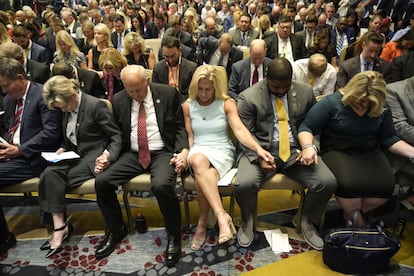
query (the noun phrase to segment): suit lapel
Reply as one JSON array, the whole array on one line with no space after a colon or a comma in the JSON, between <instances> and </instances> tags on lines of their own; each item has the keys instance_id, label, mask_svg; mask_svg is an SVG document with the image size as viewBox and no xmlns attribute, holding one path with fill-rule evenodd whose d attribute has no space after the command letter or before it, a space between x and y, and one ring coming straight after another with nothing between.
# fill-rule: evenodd
<instances>
[{"instance_id":1,"label":"suit lapel","mask_svg":"<svg viewBox=\"0 0 414 276\"><path fill-rule=\"evenodd\" d=\"M150 90L151 88L153 102L156 114L158 125L160 133L164 133L164 122L163 117L164 119L163 108L162 99L160 96L160 92L156 89L154 89L153 85L150 85Z\"/></svg>"},{"instance_id":2,"label":"suit lapel","mask_svg":"<svg viewBox=\"0 0 414 276\"><path fill-rule=\"evenodd\" d=\"M267 122L260 122L263 123L267 126L271 126L268 133L268 142L270 146L270 144L272 140L274 131L274 112L273 105L270 94L267 87L267 81L262 81L260 84L258 92L264 94L260 98L264 100L261 103L261 107L264 111L264 114L269 114L269 116L266 116Z\"/></svg>"},{"instance_id":3,"label":"suit lapel","mask_svg":"<svg viewBox=\"0 0 414 276\"><path fill-rule=\"evenodd\" d=\"M80 122L84 121L83 120L84 115L87 104L87 101L85 93L82 93L81 100L78 112L77 120L76 125L76 137L78 137L79 128Z\"/></svg>"},{"instance_id":4,"label":"suit lapel","mask_svg":"<svg viewBox=\"0 0 414 276\"><path fill-rule=\"evenodd\" d=\"M413 106L414 106L414 79L412 78L410 78L407 82L407 88L405 92L410 102L410 105Z\"/></svg>"}]
</instances>

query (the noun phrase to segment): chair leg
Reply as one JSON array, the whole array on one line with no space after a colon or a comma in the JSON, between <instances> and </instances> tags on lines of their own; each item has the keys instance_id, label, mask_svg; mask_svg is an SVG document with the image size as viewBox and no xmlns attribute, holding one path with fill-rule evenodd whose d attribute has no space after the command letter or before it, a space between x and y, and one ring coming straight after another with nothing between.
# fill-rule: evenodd
<instances>
[{"instance_id":1,"label":"chair leg","mask_svg":"<svg viewBox=\"0 0 414 276\"><path fill-rule=\"evenodd\" d=\"M302 214L303 210L303 206L305 198L305 192L304 190L300 190L299 192L301 197L298 210L299 222L300 223L297 223L296 231L299 235L302 232L301 227Z\"/></svg>"},{"instance_id":2,"label":"chair leg","mask_svg":"<svg viewBox=\"0 0 414 276\"><path fill-rule=\"evenodd\" d=\"M128 225L131 234L135 232L134 226L133 228L133 223L131 210L128 197L129 192L128 191L124 191L123 194L123 200L124 202L127 215Z\"/></svg>"},{"instance_id":3,"label":"chair leg","mask_svg":"<svg viewBox=\"0 0 414 276\"><path fill-rule=\"evenodd\" d=\"M188 192L186 191L184 191L183 194L184 209L185 215L185 230L188 234L190 231L190 218L189 207Z\"/></svg>"}]
</instances>

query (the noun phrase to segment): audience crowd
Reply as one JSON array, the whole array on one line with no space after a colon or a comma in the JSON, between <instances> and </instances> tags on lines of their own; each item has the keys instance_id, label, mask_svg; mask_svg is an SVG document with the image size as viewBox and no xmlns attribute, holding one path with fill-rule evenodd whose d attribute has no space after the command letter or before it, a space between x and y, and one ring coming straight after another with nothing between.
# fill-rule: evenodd
<instances>
[{"instance_id":1,"label":"audience crowd","mask_svg":"<svg viewBox=\"0 0 414 276\"><path fill-rule=\"evenodd\" d=\"M168 240L164 255L166 266L174 266L181 258L180 208L174 188L176 175L193 174L199 198L199 220L191 246L194 251L202 248L206 239L207 219L211 208L219 226L218 244L226 243L236 234L239 246L249 247L255 240L258 193L263 183L277 173L283 173L308 188L301 217L295 215L291 224L299 225L307 244L320 251L324 245L318 229L327 201L334 195L344 211L345 224L357 210L362 214L357 225L362 228L369 219L366 213L382 205L391 197L395 184L395 175L402 173L414 178L414 10L414 2L409 0L311 1L283 0L144 0L132 1L116 0L22 1L0 1L0 137L0 187L15 184L34 177L40 177L39 202L43 223L51 225L53 234L41 247L51 257L63 250L74 228L67 220L64 194L94 176L97 202L105 221L105 237L98 245L94 256L99 259L109 256L128 233L116 194L119 185L142 173L151 174L151 189L156 198L164 220ZM220 199L216 182L233 167L239 168L235 180L234 194L241 210L242 222L237 232ZM17 243L0 207L0 256ZM44 151L53 152L75 151L81 158L52 164L40 157ZM414 206L414 193L408 191L407 203Z\"/></svg>"}]
</instances>

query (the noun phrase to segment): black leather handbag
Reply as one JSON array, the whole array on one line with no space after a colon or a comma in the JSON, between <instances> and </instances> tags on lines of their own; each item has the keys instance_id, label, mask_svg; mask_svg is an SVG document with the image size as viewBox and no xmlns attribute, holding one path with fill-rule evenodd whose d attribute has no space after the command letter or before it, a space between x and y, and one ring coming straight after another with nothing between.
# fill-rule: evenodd
<instances>
[{"instance_id":1,"label":"black leather handbag","mask_svg":"<svg viewBox=\"0 0 414 276\"><path fill-rule=\"evenodd\" d=\"M401 246L399 240L391 234L383 229L383 225L376 225L376 227L364 229L346 228L331 230L325 237L324 242L323 261L328 267L335 271L347 274L374 273L381 273L387 270L391 257L398 252Z\"/></svg>"}]
</instances>

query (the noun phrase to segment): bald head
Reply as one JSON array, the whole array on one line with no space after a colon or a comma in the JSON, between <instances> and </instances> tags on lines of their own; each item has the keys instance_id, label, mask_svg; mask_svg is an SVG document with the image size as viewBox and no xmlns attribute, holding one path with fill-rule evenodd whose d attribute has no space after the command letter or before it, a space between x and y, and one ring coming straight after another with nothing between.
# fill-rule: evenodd
<instances>
[{"instance_id":1,"label":"bald head","mask_svg":"<svg viewBox=\"0 0 414 276\"><path fill-rule=\"evenodd\" d=\"M266 53L266 45L264 40L260 39L256 39L252 41L250 45L250 55L251 63L255 65L257 67L264 62L265 57Z\"/></svg>"},{"instance_id":2,"label":"bald head","mask_svg":"<svg viewBox=\"0 0 414 276\"><path fill-rule=\"evenodd\" d=\"M146 98L149 84L149 76L147 70L143 66L137 65L127 65L121 72L120 76L126 90L130 97L134 100L141 102Z\"/></svg>"}]
</instances>

